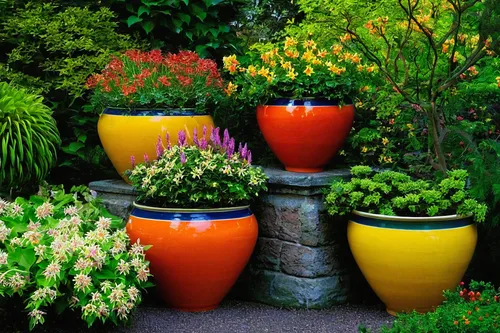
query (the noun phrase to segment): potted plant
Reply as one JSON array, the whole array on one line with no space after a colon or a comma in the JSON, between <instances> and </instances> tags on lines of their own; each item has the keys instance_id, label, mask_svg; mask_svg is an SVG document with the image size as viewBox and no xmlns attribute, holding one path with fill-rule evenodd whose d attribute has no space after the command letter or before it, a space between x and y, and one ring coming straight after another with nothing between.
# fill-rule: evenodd
<instances>
[{"instance_id":1,"label":"potted plant","mask_svg":"<svg viewBox=\"0 0 500 333\"><path fill-rule=\"evenodd\" d=\"M350 181L334 181L324 200L331 215L344 215L351 214L348 225L348 239L351 250L358 265L370 285L385 304L390 314L413 311L426 312L431 310L443 301L442 291L454 288L461 280L469 264L475 249L477 238L475 222L483 222L487 211L487 207L470 198L466 189L467 172L463 170L447 171L447 177L440 181L416 180L403 173L392 171L374 172L369 166L357 166L350 169L353 177Z\"/></svg>"},{"instance_id":2,"label":"potted plant","mask_svg":"<svg viewBox=\"0 0 500 333\"><path fill-rule=\"evenodd\" d=\"M185 131L178 132L178 145L172 145L168 140L166 146L158 144L159 158L153 161L139 164L127 173L138 195L127 225L127 231L132 241L140 239L142 243L152 244L152 248L147 253L147 258L151 263L151 270L154 275L162 297L169 306L182 311L204 311L214 309L233 286L250 257L256 242L258 230L257 222L249 207L250 201L266 188L266 177L262 170L251 165L252 156L246 145L237 147L226 129L221 140L218 128L212 130L208 140L205 126L200 137L195 128L192 134L194 145L188 146Z\"/></svg>"},{"instance_id":3,"label":"potted plant","mask_svg":"<svg viewBox=\"0 0 500 333\"><path fill-rule=\"evenodd\" d=\"M136 156L138 162L143 161L143 154L154 156L156 143L159 136L162 141L168 131L173 134L172 140L177 140L176 133L182 129L192 132L195 127L200 131L203 126L213 126L213 119L206 111L217 104L224 95L222 81L215 62L207 59L201 59L196 53L189 51L181 51L176 54L162 55L160 50L145 52L131 50L118 57L113 59L100 74L94 74L88 79L87 87L94 90L92 98L92 105L95 110L104 110L98 121L98 132L105 151L120 175L130 168L130 156ZM192 144L192 138L187 139Z\"/></svg>"},{"instance_id":4,"label":"potted plant","mask_svg":"<svg viewBox=\"0 0 500 333\"><path fill-rule=\"evenodd\" d=\"M355 110L350 99L353 95L365 90L363 82L374 72L375 66L364 65L361 58L358 54L346 52L342 47L319 47L313 39L299 40L289 37L282 43L265 45L256 52L252 52L239 60L233 55L224 58L224 67L234 78L234 82L230 82L225 90L230 96L234 93L246 102L257 106L257 119L262 132L271 149L285 166L286 170L296 172L320 172L341 147L351 129Z\"/></svg>"}]
</instances>

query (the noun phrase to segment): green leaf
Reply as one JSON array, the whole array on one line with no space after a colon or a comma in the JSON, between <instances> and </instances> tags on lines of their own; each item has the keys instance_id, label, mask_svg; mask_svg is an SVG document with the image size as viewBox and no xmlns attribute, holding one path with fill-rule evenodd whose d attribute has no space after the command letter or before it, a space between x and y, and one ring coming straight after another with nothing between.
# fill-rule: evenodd
<instances>
[{"instance_id":1,"label":"green leaf","mask_svg":"<svg viewBox=\"0 0 500 333\"><path fill-rule=\"evenodd\" d=\"M136 16L132 15L133 16L130 16L127 20L128 27L131 27L132 25L142 21L142 18L140 18Z\"/></svg>"},{"instance_id":2,"label":"green leaf","mask_svg":"<svg viewBox=\"0 0 500 333\"><path fill-rule=\"evenodd\" d=\"M206 12L203 8L198 5L194 4L190 4L192 5L190 6L192 11L195 15L196 16L202 21L207 17L207 13Z\"/></svg>"},{"instance_id":3,"label":"green leaf","mask_svg":"<svg viewBox=\"0 0 500 333\"><path fill-rule=\"evenodd\" d=\"M67 152L71 153L75 153L81 148L82 148L86 146L81 142L71 142L67 148Z\"/></svg>"},{"instance_id":4,"label":"green leaf","mask_svg":"<svg viewBox=\"0 0 500 333\"><path fill-rule=\"evenodd\" d=\"M140 6L137 13L138 17L140 17L145 13L150 14L150 9L148 7L144 6Z\"/></svg>"},{"instance_id":5,"label":"green leaf","mask_svg":"<svg viewBox=\"0 0 500 333\"><path fill-rule=\"evenodd\" d=\"M77 140L83 143L85 143L87 138L87 135L83 134L81 136L80 134L77 138Z\"/></svg>"},{"instance_id":6,"label":"green leaf","mask_svg":"<svg viewBox=\"0 0 500 333\"><path fill-rule=\"evenodd\" d=\"M103 269L103 270L93 273L92 275L101 280L108 279L116 279L117 277L116 273L109 269Z\"/></svg>"},{"instance_id":7,"label":"green leaf","mask_svg":"<svg viewBox=\"0 0 500 333\"><path fill-rule=\"evenodd\" d=\"M178 13L177 16L184 22L188 24L191 22L191 16L187 14L183 13Z\"/></svg>"},{"instance_id":8,"label":"green leaf","mask_svg":"<svg viewBox=\"0 0 500 333\"><path fill-rule=\"evenodd\" d=\"M20 247L16 247L15 250L8 255L8 261L11 262L16 263L21 267L28 271L34 263L35 263L36 259L35 253L33 249L29 248L24 249Z\"/></svg>"},{"instance_id":9,"label":"green leaf","mask_svg":"<svg viewBox=\"0 0 500 333\"><path fill-rule=\"evenodd\" d=\"M147 34L148 34L154 29L155 25L152 21L148 21L143 24L142 23L142 27Z\"/></svg>"},{"instance_id":10,"label":"green leaf","mask_svg":"<svg viewBox=\"0 0 500 333\"><path fill-rule=\"evenodd\" d=\"M224 1L225 0L204 0L204 2L207 6L208 7L217 5Z\"/></svg>"}]
</instances>

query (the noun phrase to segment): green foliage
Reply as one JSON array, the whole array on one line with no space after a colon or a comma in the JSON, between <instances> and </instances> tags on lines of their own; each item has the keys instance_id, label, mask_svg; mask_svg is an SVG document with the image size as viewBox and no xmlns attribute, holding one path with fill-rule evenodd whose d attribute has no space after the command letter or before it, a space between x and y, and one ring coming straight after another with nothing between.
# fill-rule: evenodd
<instances>
[{"instance_id":1,"label":"green foliage","mask_svg":"<svg viewBox=\"0 0 500 333\"><path fill-rule=\"evenodd\" d=\"M106 107L116 107L128 110L139 108L161 109L166 108L192 108L199 113L215 108L214 105L224 98L223 81L217 69L217 64L212 60L200 58L197 54L191 51L181 51L175 54L162 55L160 50L145 52L130 50L120 57L114 58L101 73L92 75L87 82L87 87L95 89L91 100L94 107L100 111Z\"/></svg>"},{"instance_id":2,"label":"green foliage","mask_svg":"<svg viewBox=\"0 0 500 333\"><path fill-rule=\"evenodd\" d=\"M381 332L386 333L401 333L405 332L420 333L462 333L499 332L498 324L500 308L499 298L500 292L490 283L472 281L468 289L463 287L463 283L454 291L445 291L444 294L446 301L433 312L423 314L415 312L407 314L399 314L391 328L384 327Z\"/></svg>"},{"instance_id":3,"label":"green foliage","mask_svg":"<svg viewBox=\"0 0 500 333\"><path fill-rule=\"evenodd\" d=\"M165 150L160 137L157 146L158 159L141 164L126 172L132 184L138 193L138 200L145 204L158 207L206 208L229 207L247 204L266 188L267 178L261 168L251 166L252 156L250 150L240 144L238 151L235 151L235 139L229 137L229 132L225 130L222 142L217 128L212 130L208 144L205 127L203 135L200 139L195 131L192 135L195 140L193 146L186 146L186 134L183 130L179 132L179 144L171 147L168 138Z\"/></svg>"},{"instance_id":4,"label":"green foliage","mask_svg":"<svg viewBox=\"0 0 500 333\"><path fill-rule=\"evenodd\" d=\"M128 27L133 29L137 27L146 34L152 36L155 41L159 41L177 50L185 48L195 50L199 55L206 56L216 52L233 52L239 46L234 29L230 25L244 1L204 0L162 0L158 1L140 0L129 1L125 0L113 0L113 8L121 12L124 4L129 16L125 20Z\"/></svg>"},{"instance_id":5,"label":"green foliage","mask_svg":"<svg viewBox=\"0 0 500 333\"><path fill-rule=\"evenodd\" d=\"M393 171L376 172L367 166L357 166L350 168L353 178L348 182L341 180L335 181L326 195L325 201L330 215L345 215L351 213L354 209L379 214L395 216L436 216L454 214L465 216L472 215L476 222L484 222L487 211L487 206L469 198L469 194L466 190L467 170L455 170L447 172L447 177L439 181L414 180L406 174Z\"/></svg>"},{"instance_id":6,"label":"green foliage","mask_svg":"<svg viewBox=\"0 0 500 333\"><path fill-rule=\"evenodd\" d=\"M9 298L18 295L25 299L30 321L30 329L44 322L44 315L51 310L61 312L67 309L79 310L83 319L90 326L97 320L104 322L111 321L116 324L129 318L130 312L141 300L140 288L145 288L151 285L148 281L149 273L149 264L145 259L143 246L137 243L130 247L130 241L123 227L123 223L120 219L109 214L92 196L85 187L75 188L73 193L65 194L63 188L42 189L38 196L33 196L28 200L19 197L12 204L0 199L0 297Z\"/></svg>"},{"instance_id":7,"label":"green foliage","mask_svg":"<svg viewBox=\"0 0 500 333\"><path fill-rule=\"evenodd\" d=\"M84 85L89 75L104 67L109 61L111 56L127 49L142 48L142 44L137 43L131 36L118 33L118 24L115 20L115 14L105 7L91 9L87 8L73 7L66 3L60 6L45 2L35 2L25 6L17 5L6 10L3 23L0 27L0 48L3 52L0 56L0 80L8 81L43 95L53 110L63 141L63 152L60 156L59 165L66 168L58 170L58 174L67 174L75 168L78 176L87 175L91 176L96 169L107 161L95 131L97 119L95 113L87 113L88 109L84 107L87 97Z\"/></svg>"},{"instance_id":8,"label":"green foliage","mask_svg":"<svg viewBox=\"0 0 500 333\"><path fill-rule=\"evenodd\" d=\"M0 161L0 187L21 187L28 184L41 182L47 175L56 162L57 158L57 149L61 142L55 121L52 117L50 108L43 104L43 97L28 93L22 89L17 89L3 81L0 85L0 140L1 144Z\"/></svg>"}]
</instances>

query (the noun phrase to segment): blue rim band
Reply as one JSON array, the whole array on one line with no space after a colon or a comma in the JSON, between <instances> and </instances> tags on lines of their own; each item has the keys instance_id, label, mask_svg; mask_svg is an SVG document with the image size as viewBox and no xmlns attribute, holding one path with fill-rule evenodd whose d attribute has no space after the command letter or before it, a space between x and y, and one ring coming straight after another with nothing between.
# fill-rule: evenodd
<instances>
[{"instance_id":1,"label":"blue rim band","mask_svg":"<svg viewBox=\"0 0 500 333\"><path fill-rule=\"evenodd\" d=\"M463 227L474 224L473 220L469 218L448 221L426 222L406 222L394 221L382 220L370 218L355 215L351 215L350 221L360 224L368 226L383 228L393 229L408 230L437 230L458 228Z\"/></svg>"},{"instance_id":2,"label":"blue rim band","mask_svg":"<svg viewBox=\"0 0 500 333\"><path fill-rule=\"evenodd\" d=\"M160 109L144 110L128 110L107 108L103 112L103 114L112 115L116 115L139 116L202 116L209 115L206 113L197 113L193 111L169 110Z\"/></svg>"},{"instance_id":3,"label":"blue rim band","mask_svg":"<svg viewBox=\"0 0 500 333\"><path fill-rule=\"evenodd\" d=\"M131 215L136 217L148 219L159 220L175 221L198 222L208 221L215 220L224 220L242 218L247 217L252 215L251 209L247 208L243 208L238 210L226 212L218 212L196 213L159 212L155 211L149 211L141 209L136 207L132 210Z\"/></svg>"},{"instance_id":4,"label":"blue rim band","mask_svg":"<svg viewBox=\"0 0 500 333\"><path fill-rule=\"evenodd\" d=\"M282 98L269 101L266 105L275 106L337 106L340 104L338 100L332 100L317 98L319 99L303 100L290 99ZM352 104L352 101L346 99L344 104Z\"/></svg>"}]
</instances>

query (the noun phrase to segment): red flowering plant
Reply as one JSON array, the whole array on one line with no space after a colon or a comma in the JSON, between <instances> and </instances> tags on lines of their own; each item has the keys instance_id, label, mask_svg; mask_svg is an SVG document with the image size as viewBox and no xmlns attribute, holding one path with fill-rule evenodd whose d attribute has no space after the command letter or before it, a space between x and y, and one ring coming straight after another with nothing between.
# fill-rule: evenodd
<instances>
[{"instance_id":1,"label":"red flowering plant","mask_svg":"<svg viewBox=\"0 0 500 333\"><path fill-rule=\"evenodd\" d=\"M130 50L118 57L113 58L101 73L94 74L87 80L87 87L94 90L91 103L95 110L111 107L132 110L139 108L150 108L161 109L166 108L193 109L197 112L205 112L209 106L217 104L224 97L223 82L214 60L200 58L196 53L189 51L181 51L175 54L169 53L163 56L160 50L145 52L134 50Z\"/></svg>"},{"instance_id":2,"label":"red flowering plant","mask_svg":"<svg viewBox=\"0 0 500 333\"><path fill-rule=\"evenodd\" d=\"M386 333L407 332L421 333L434 332L500 332L500 312L499 291L490 283L471 281L468 289L462 281L455 291L448 290L444 292L445 301L432 312L422 314L415 312L407 314L399 314L391 328L382 328L382 332Z\"/></svg>"}]
</instances>

